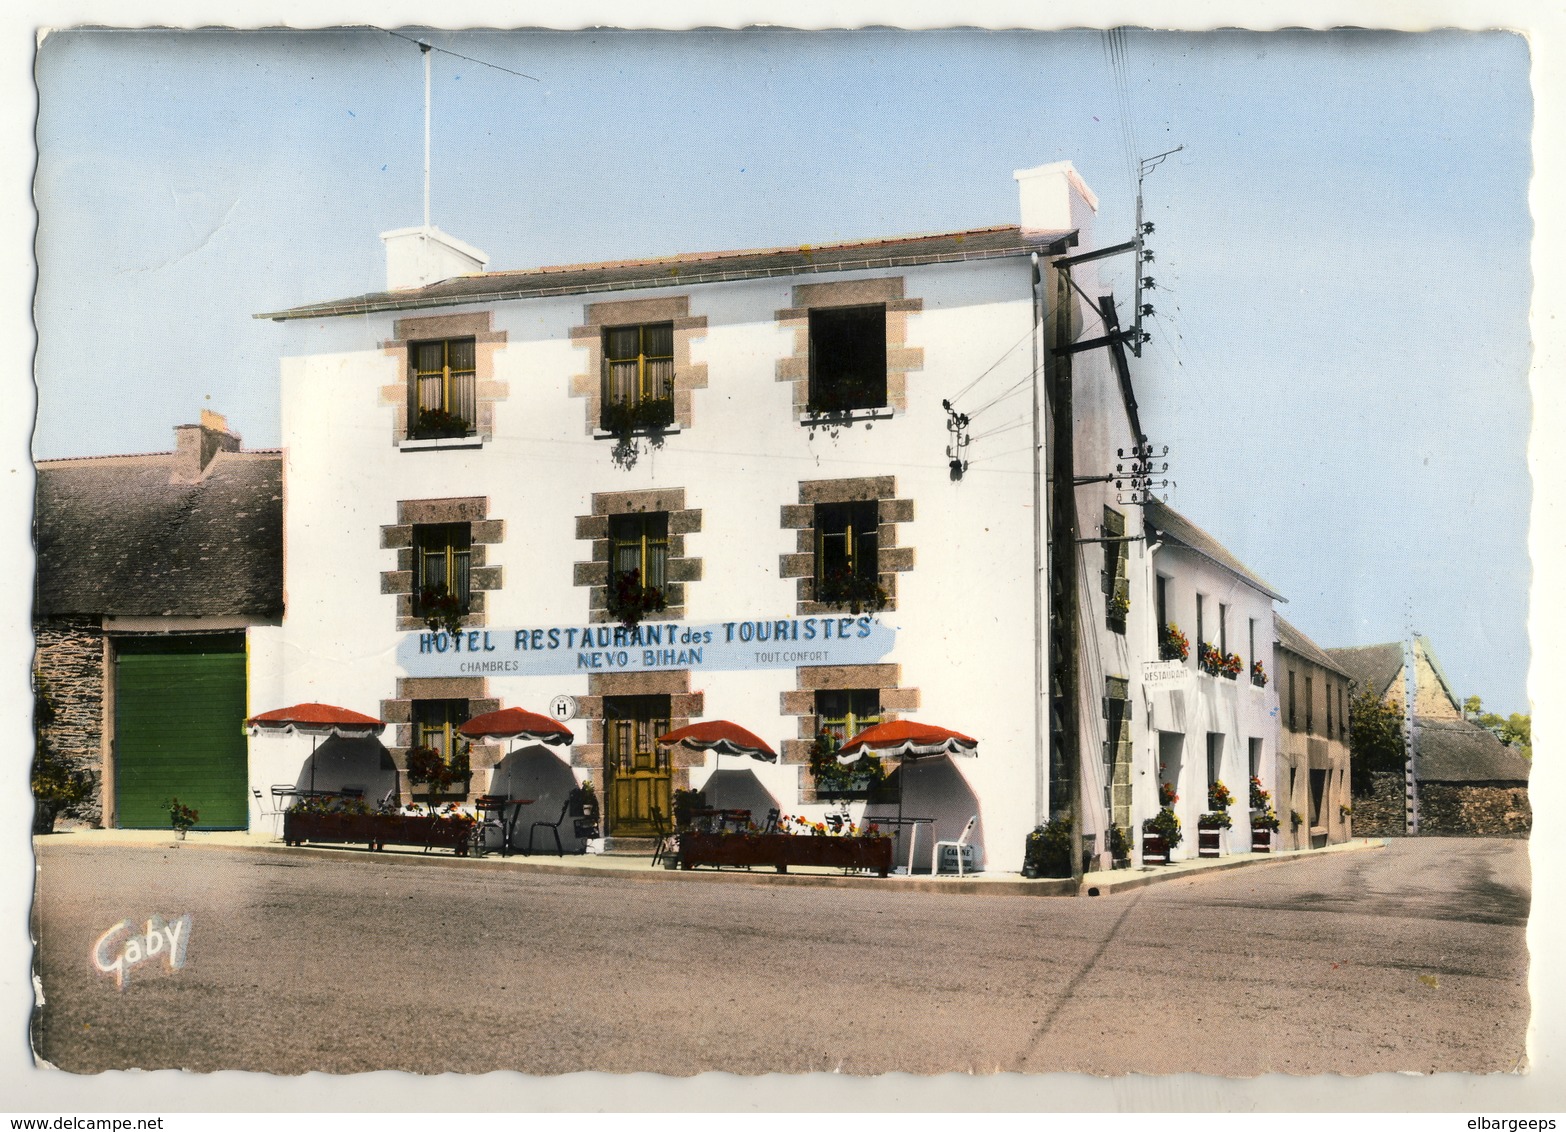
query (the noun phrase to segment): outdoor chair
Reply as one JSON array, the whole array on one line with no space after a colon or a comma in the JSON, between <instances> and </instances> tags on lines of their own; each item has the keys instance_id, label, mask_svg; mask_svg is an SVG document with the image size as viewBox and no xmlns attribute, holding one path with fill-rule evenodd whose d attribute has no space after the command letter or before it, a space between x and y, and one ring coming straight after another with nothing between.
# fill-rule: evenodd
<instances>
[{"instance_id":1,"label":"outdoor chair","mask_svg":"<svg viewBox=\"0 0 1566 1132\"><path fill-rule=\"evenodd\" d=\"M973 846L968 844L968 840L979 819L976 813L968 821L958 839L954 841L939 841L935 843L932 859L932 876L939 875L943 848L950 847L954 849L957 867L957 873L960 878L963 874L965 865L971 870L973 855Z\"/></svg>"},{"instance_id":2,"label":"outdoor chair","mask_svg":"<svg viewBox=\"0 0 1566 1132\"><path fill-rule=\"evenodd\" d=\"M779 808L773 807L768 810L764 826L761 832L768 834L777 833L779 828L779 822L781 814Z\"/></svg>"},{"instance_id":3,"label":"outdoor chair","mask_svg":"<svg viewBox=\"0 0 1566 1132\"><path fill-rule=\"evenodd\" d=\"M491 830L498 832L500 840L500 854L505 857L508 851L507 838L508 831L505 824L505 810L510 800L504 796L490 795L481 795L475 801L475 809L479 820L476 825L473 844L476 856L483 856L488 852L487 837Z\"/></svg>"},{"instance_id":4,"label":"outdoor chair","mask_svg":"<svg viewBox=\"0 0 1566 1132\"><path fill-rule=\"evenodd\" d=\"M258 810L258 818L264 819L269 817L273 819L274 835L278 832L278 820L285 810L278 808L279 799L275 794L273 804L269 809L266 802L266 798L260 788L253 788L252 792L255 798Z\"/></svg>"},{"instance_id":5,"label":"outdoor chair","mask_svg":"<svg viewBox=\"0 0 1566 1132\"><path fill-rule=\"evenodd\" d=\"M674 838L661 812L657 807L653 806L650 811L651 820L654 826L656 841L651 863L651 867L657 867L673 855L674 849L673 842Z\"/></svg>"},{"instance_id":6,"label":"outdoor chair","mask_svg":"<svg viewBox=\"0 0 1566 1132\"><path fill-rule=\"evenodd\" d=\"M526 854L531 855L533 851L533 843L537 829L544 828L550 831L556 843L557 856L563 856L563 845L560 838L560 826L566 821L571 809L573 799L572 795L568 795L557 819L553 822L540 820L533 823L530 827Z\"/></svg>"}]
</instances>

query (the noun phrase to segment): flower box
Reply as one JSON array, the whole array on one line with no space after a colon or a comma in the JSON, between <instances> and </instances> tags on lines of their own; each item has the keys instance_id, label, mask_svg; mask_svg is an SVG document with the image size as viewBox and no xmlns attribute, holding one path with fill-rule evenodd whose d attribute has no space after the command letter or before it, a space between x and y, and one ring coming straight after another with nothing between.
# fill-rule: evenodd
<instances>
[{"instance_id":1,"label":"flower box","mask_svg":"<svg viewBox=\"0 0 1566 1132\"><path fill-rule=\"evenodd\" d=\"M687 870L700 865L737 867L772 866L780 873L786 873L790 865L825 867L873 871L882 877L888 876L892 863L892 839L884 837L813 836L785 834L718 834L689 831L680 834L679 853L680 868Z\"/></svg>"},{"instance_id":2,"label":"flower box","mask_svg":"<svg viewBox=\"0 0 1566 1132\"><path fill-rule=\"evenodd\" d=\"M467 854L474 825L470 822L392 814L366 814L286 812L284 816L283 839L286 845L302 845L307 842L350 844L362 843L373 849L383 848L387 844L409 845L430 848L452 848L460 857Z\"/></svg>"},{"instance_id":3,"label":"flower box","mask_svg":"<svg viewBox=\"0 0 1566 1132\"><path fill-rule=\"evenodd\" d=\"M1222 855L1222 830L1217 828L1198 828L1198 857L1203 858L1216 858Z\"/></svg>"},{"instance_id":4,"label":"flower box","mask_svg":"<svg viewBox=\"0 0 1566 1132\"><path fill-rule=\"evenodd\" d=\"M1144 865L1155 864L1170 864L1170 848L1167 837L1155 834L1144 833L1142 841L1142 859Z\"/></svg>"},{"instance_id":5,"label":"flower box","mask_svg":"<svg viewBox=\"0 0 1566 1132\"><path fill-rule=\"evenodd\" d=\"M1252 852L1261 853L1269 853L1271 849L1271 843L1272 831L1268 829L1255 828L1251 829L1251 846Z\"/></svg>"}]
</instances>

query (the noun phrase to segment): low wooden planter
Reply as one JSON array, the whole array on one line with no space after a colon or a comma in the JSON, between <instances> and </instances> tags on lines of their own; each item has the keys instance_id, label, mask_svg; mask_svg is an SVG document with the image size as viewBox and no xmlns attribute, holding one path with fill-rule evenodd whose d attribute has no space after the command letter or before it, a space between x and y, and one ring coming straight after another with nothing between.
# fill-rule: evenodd
<instances>
[{"instance_id":1,"label":"low wooden planter","mask_svg":"<svg viewBox=\"0 0 1566 1132\"><path fill-rule=\"evenodd\" d=\"M737 867L770 866L785 874L790 866L813 866L872 871L885 878L892 866L892 839L879 837L798 836L787 834L717 834L686 831L679 834L679 864L685 870L702 865Z\"/></svg>"},{"instance_id":2,"label":"low wooden planter","mask_svg":"<svg viewBox=\"0 0 1566 1132\"><path fill-rule=\"evenodd\" d=\"M284 814L283 839L286 845L298 846L308 842L350 844L363 843L373 851L390 844L453 849L458 856L467 856L473 825L408 815L323 813L302 813L288 812Z\"/></svg>"},{"instance_id":3,"label":"low wooden planter","mask_svg":"<svg viewBox=\"0 0 1566 1132\"><path fill-rule=\"evenodd\" d=\"M1253 853L1270 853L1271 849L1272 830L1252 828L1251 833L1251 848Z\"/></svg>"},{"instance_id":4,"label":"low wooden planter","mask_svg":"<svg viewBox=\"0 0 1566 1132\"><path fill-rule=\"evenodd\" d=\"M1170 847L1166 838L1160 835L1144 833L1142 855L1143 864L1170 864Z\"/></svg>"},{"instance_id":5,"label":"low wooden planter","mask_svg":"<svg viewBox=\"0 0 1566 1132\"><path fill-rule=\"evenodd\" d=\"M1222 838L1223 830L1216 828L1198 828L1198 857L1203 858L1219 858L1222 854Z\"/></svg>"}]
</instances>

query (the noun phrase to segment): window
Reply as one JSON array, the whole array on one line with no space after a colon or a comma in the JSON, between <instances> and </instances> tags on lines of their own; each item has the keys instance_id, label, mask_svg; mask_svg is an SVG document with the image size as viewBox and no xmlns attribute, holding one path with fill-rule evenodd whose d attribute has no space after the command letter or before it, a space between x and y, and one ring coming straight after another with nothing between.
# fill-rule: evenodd
<instances>
[{"instance_id":1,"label":"window","mask_svg":"<svg viewBox=\"0 0 1566 1132\"><path fill-rule=\"evenodd\" d=\"M668 549L668 512L613 515L609 520L611 547L611 568L615 580L637 570L642 585L663 589L666 585Z\"/></svg>"},{"instance_id":2,"label":"window","mask_svg":"<svg viewBox=\"0 0 1566 1132\"><path fill-rule=\"evenodd\" d=\"M1160 635L1169 622L1167 599L1167 588L1168 579L1162 575L1158 575L1156 579L1156 613Z\"/></svg>"},{"instance_id":3,"label":"window","mask_svg":"<svg viewBox=\"0 0 1566 1132\"><path fill-rule=\"evenodd\" d=\"M674 334L672 322L605 328L603 342L602 428L617 432L645 428L663 428L673 423L674 355Z\"/></svg>"},{"instance_id":4,"label":"window","mask_svg":"<svg viewBox=\"0 0 1566 1132\"><path fill-rule=\"evenodd\" d=\"M461 739L457 729L469 718L468 701L464 699L414 700L411 708L414 727L413 740L415 746L432 748L446 762L451 762L453 755L459 752Z\"/></svg>"},{"instance_id":5,"label":"window","mask_svg":"<svg viewBox=\"0 0 1566 1132\"><path fill-rule=\"evenodd\" d=\"M1345 692L1344 685L1338 684L1339 710L1339 738L1346 740L1348 736L1348 717L1345 707Z\"/></svg>"},{"instance_id":6,"label":"window","mask_svg":"<svg viewBox=\"0 0 1566 1132\"><path fill-rule=\"evenodd\" d=\"M1307 734L1312 734L1314 730L1313 678L1307 674L1304 681L1305 687L1305 725Z\"/></svg>"},{"instance_id":7,"label":"window","mask_svg":"<svg viewBox=\"0 0 1566 1132\"><path fill-rule=\"evenodd\" d=\"M815 694L815 709L818 720L817 731L824 730L832 734L839 744L851 739L861 731L880 722L880 689L854 689L850 690L818 690Z\"/></svg>"},{"instance_id":8,"label":"window","mask_svg":"<svg viewBox=\"0 0 1566 1132\"><path fill-rule=\"evenodd\" d=\"M1221 733L1209 732L1207 736L1207 785L1209 796L1214 785L1221 780L1222 772L1223 741L1225 736Z\"/></svg>"},{"instance_id":9,"label":"window","mask_svg":"<svg viewBox=\"0 0 1566 1132\"><path fill-rule=\"evenodd\" d=\"M808 407L811 412L836 412L884 407L887 403L886 310L884 305L814 309L809 312L809 374Z\"/></svg>"},{"instance_id":10,"label":"window","mask_svg":"<svg viewBox=\"0 0 1566 1132\"><path fill-rule=\"evenodd\" d=\"M814 517L816 538L815 561L816 601L828 604L867 604L879 609L884 602L876 601L879 574L878 553L879 502L871 500L851 503L817 504Z\"/></svg>"},{"instance_id":11,"label":"window","mask_svg":"<svg viewBox=\"0 0 1566 1132\"><path fill-rule=\"evenodd\" d=\"M409 412L410 434L415 439L462 436L472 433L476 417L475 380L475 338L460 338L410 343L409 353L412 375Z\"/></svg>"},{"instance_id":12,"label":"window","mask_svg":"<svg viewBox=\"0 0 1566 1132\"><path fill-rule=\"evenodd\" d=\"M1259 779L1261 774L1262 752L1262 738L1249 738L1248 743L1248 759L1249 775L1251 779Z\"/></svg>"},{"instance_id":13,"label":"window","mask_svg":"<svg viewBox=\"0 0 1566 1132\"><path fill-rule=\"evenodd\" d=\"M1331 683L1329 682L1325 684L1326 699L1326 729L1325 734L1329 739L1334 735L1332 707L1333 709L1333 689Z\"/></svg>"},{"instance_id":14,"label":"window","mask_svg":"<svg viewBox=\"0 0 1566 1132\"><path fill-rule=\"evenodd\" d=\"M1253 671L1255 665L1259 659L1256 654L1255 638L1256 620L1252 618L1248 620L1248 654L1250 663Z\"/></svg>"},{"instance_id":15,"label":"window","mask_svg":"<svg viewBox=\"0 0 1566 1132\"><path fill-rule=\"evenodd\" d=\"M466 615L470 610L471 523L449 523L413 526L414 554L413 609L416 618L444 612Z\"/></svg>"},{"instance_id":16,"label":"window","mask_svg":"<svg viewBox=\"0 0 1566 1132\"><path fill-rule=\"evenodd\" d=\"M1196 596L1196 646L1199 657L1201 648L1206 642L1204 632L1205 604L1205 596L1199 593Z\"/></svg>"},{"instance_id":17,"label":"window","mask_svg":"<svg viewBox=\"0 0 1566 1132\"><path fill-rule=\"evenodd\" d=\"M1288 673L1288 727L1291 731L1297 730L1296 715L1296 690L1295 671L1291 669Z\"/></svg>"},{"instance_id":18,"label":"window","mask_svg":"<svg viewBox=\"0 0 1566 1132\"><path fill-rule=\"evenodd\" d=\"M1129 544L1123 541L1104 543L1104 569L1101 576L1106 606L1106 628L1123 635L1126 631L1126 618L1130 608L1128 569ZM1105 506L1101 531L1104 538L1124 539L1126 526L1124 514Z\"/></svg>"},{"instance_id":19,"label":"window","mask_svg":"<svg viewBox=\"0 0 1566 1132\"><path fill-rule=\"evenodd\" d=\"M1220 602L1219 607L1219 652L1225 656L1228 655L1226 630L1228 606Z\"/></svg>"}]
</instances>

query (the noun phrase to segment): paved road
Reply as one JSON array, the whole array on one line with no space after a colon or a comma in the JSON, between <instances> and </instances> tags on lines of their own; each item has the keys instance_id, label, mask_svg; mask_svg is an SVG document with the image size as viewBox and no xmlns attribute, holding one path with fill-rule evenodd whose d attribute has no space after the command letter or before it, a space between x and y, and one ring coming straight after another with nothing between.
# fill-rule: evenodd
<instances>
[{"instance_id":1,"label":"paved road","mask_svg":"<svg viewBox=\"0 0 1566 1132\"><path fill-rule=\"evenodd\" d=\"M1104 898L1056 899L775 886L756 880L699 884L465 869L353 852L279 854L227 849L42 846L37 923L46 1006L34 1024L37 1048L54 1065L79 1073L119 1067L354 1072L364 1070L689 1073L1022 1071L1263 1073L1510 1071L1522 1060L1527 1017L1525 926L1529 892L1526 846L1521 841L1420 839L1373 850L1201 876ZM123 991L92 966L93 941L118 920L193 914L185 967L142 964Z\"/></svg>"}]
</instances>

